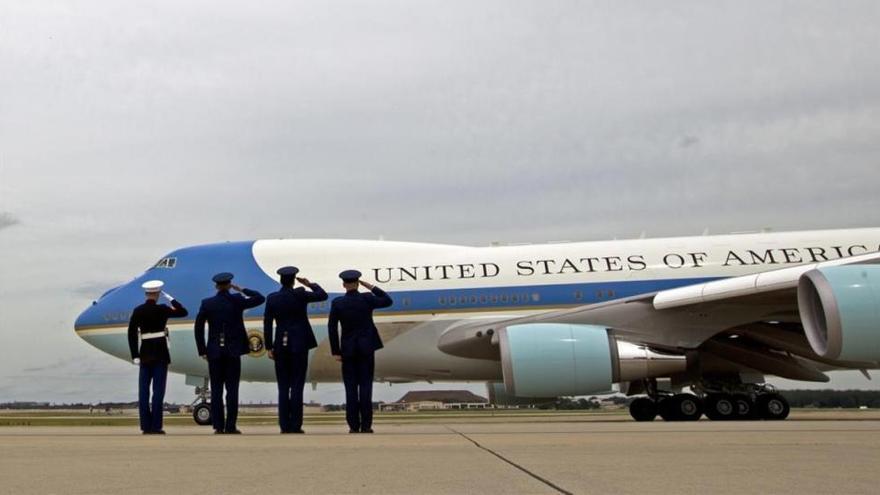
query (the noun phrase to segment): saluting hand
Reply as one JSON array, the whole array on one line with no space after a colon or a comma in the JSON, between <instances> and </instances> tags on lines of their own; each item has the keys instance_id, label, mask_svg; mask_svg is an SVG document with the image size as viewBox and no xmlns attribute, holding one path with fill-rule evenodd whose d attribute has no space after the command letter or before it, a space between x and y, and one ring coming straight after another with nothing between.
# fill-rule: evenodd
<instances>
[{"instance_id":1,"label":"saluting hand","mask_svg":"<svg viewBox=\"0 0 880 495\"><path fill-rule=\"evenodd\" d=\"M309 286L311 285L310 281L307 278L303 277L297 277L296 280L300 282L300 283L304 285Z\"/></svg>"},{"instance_id":2,"label":"saluting hand","mask_svg":"<svg viewBox=\"0 0 880 495\"><path fill-rule=\"evenodd\" d=\"M236 291L241 292L242 292L242 288L239 286L235 284L230 284L230 287Z\"/></svg>"},{"instance_id":3,"label":"saluting hand","mask_svg":"<svg viewBox=\"0 0 880 495\"><path fill-rule=\"evenodd\" d=\"M363 280L359 280L360 285L364 287L368 290L372 290L374 287L373 285Z\"/></svg>"}]
</instances>

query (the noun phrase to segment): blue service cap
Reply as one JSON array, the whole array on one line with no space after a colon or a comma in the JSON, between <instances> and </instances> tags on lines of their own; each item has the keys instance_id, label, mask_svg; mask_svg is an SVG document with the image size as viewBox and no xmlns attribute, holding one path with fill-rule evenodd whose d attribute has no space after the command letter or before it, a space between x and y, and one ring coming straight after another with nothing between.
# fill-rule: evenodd
<instances>
[{"instance_id":1,"label":"blue service cap","mask_svg":"<svg viewBox=\"0 0 880 495\"><path fill-rule=\"evenodd\" d=\"M278 269L276 273L282 276L295 276L299 271L298 267L290 266L286 266Z\"/></svg>"},{"instance_id":2,"label":"blue service cap","mask_svg":"<svg viewBox=\"0 0 880 495\"><path fill-rule=\"evenodd\" d=\"M345 270L338 275L342 280L346 282L350 282L357 281L362 275L360 271L356 270Z\"/></svg>"},{"instance_id":3,"label":"blue service cap","mask_svg":"<svg viewBox=\"0 0 880 495\"><path fill-rule=\"evenodd\" d=\"M233 273L225 272L215 274L212 278L213 281L218 284L223 284L231 282L234 277Z\"/></svg>"}]
</instances>

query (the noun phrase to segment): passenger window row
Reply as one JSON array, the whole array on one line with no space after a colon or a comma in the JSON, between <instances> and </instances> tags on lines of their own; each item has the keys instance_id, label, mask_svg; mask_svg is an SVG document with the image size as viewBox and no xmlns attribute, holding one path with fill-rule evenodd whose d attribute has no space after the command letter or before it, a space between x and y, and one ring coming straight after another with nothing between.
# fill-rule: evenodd
<instances>
[{"instance_id":1,"label":"passenger window row","mask_svg":"<svg viewBox=\"0 0 880 495\"><path fill-rule=\"evenodd\" d=\"M510 294L504 293L502 294L488 294L464 296L440 296L437 302L441 305L455 306L456 305L470 305L503 304L512 303L514 304L534 302L536 303L540 301L540 294L536 293L516 293Z\"/></svg>"},{"instance_id":2,"label":"passenger window row","mask_svg":"<svg viewBox=\"0 0 880 495\"><path fill-rule=\"evenodd\" d=\"M463 295L438 296L438 303L442 306L454 306L499 304L527 304L540 302L541 298L540 293L535 292L531 293L512 293L471 295L467 296ZM604 300L616 298L616 292L612 289L599 289L594 292L595 300ZM309 304L309 310L325 311L329 309L329 301ZM395 303L405 307L409 307L413 304L411 297L403 297ZM585 293L581 290L576 290L572 294L575 301L584 301Z\"/></svg>"},{"instance_id":3,"label":"passenger window row","mask_svg":"<svg viewBox=\"0 0 880 495\"><path fill-rule=\"evenodd\" d=\"M595 300L610 299L616 297L616 292L612 289L599 289L595 291ZM573 296L576 301L582 301L584 298L584 292L580 290L575 290Z\"/></svg>"}]
</instances>

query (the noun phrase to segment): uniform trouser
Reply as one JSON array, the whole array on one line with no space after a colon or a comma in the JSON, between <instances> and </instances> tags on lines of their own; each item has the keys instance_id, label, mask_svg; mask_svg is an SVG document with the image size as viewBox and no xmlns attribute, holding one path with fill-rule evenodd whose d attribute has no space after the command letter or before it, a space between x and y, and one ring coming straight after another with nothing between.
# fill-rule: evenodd
<instances>
[{"instance_id":1,"label":"uniform trouser","mask_svg":"<svg viewBox=\"0 0 880 495\"><path fill-rule=\"evenodd\" d=\"M215 359L209 359L211 406L212 421L214 430L231 431L236 430L236 425L238 410L238 398L241 369L240 356L222 356ZM224 407L223 392L224 386L226 391L226 414L224 422Z\"/></svg>"},{"instance_id":2,"label":"uniform trouser","mask_svg":"<svg viewBox=\"0 0 880 495\"><path fill-rule=\"evenodd\" d=\"M167 370L169 366L165 363L141 364L139 372L139 409L140 427L142 431L149 432L163 430L163 407L166 388ZM152 382L152 400L150 400L150 388Z\"/></svg>"},{"instance_id":3,"label":"uniform trouser","mask_svg":"<svg viewBox=\"0 0 880 495\"><path fill-rule=\"evenodd\" d=\"M343 357L342 366L342 372L346 395L346 420L351 430L358 431L364 431L370 429L372 424L372 394L373 378L375 365L374 353L363 355L359 354L348 357Z\"/></svg>"},{"instance_id":4,"label":"uniform trouser","mask_svg":"<svg viewBox=\"0 0 880 495\"><path fill-rule=\"evenodd\" d=\"M279 423L281 431L297 431L301 429L303 420L303 390L306 378L308 363L308 351L280 355L276 353L274 363L278 388L278 403Z\"/></svg>"}]
</instances>

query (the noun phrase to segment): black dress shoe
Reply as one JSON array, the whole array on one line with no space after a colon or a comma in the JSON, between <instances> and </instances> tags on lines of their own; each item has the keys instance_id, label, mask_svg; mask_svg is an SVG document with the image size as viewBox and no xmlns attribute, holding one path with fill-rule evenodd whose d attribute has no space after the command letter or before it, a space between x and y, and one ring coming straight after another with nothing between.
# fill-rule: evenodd
<instances>
[{"instance_id":1,"label":"black dress shoe","mask_svg":"<svg viewBox=\"0 0 880 495\"><path fill-rule=\"evenodd\" d=\"M304 430L300 429L296 430L293 430L288 433L297 434L303 434L305 433Z\"/></svg>"},{"instance_id":2,"label":"black dress shoe","mask_svg":"<svg viewBox=\"0 0 880 495\"><path fill-rule=\"evenodd\" d=\"M145 435L149 435L153 433L154 432L148 431L142 431L142 434Z\"/></svg>"},{"instance_id":3,"label":"black dress shoe","mask_svg":"<svg viewBox=\"0 0 880 495\"><path fill-rule=\"evenodd\" d=\"M356 434L361 432L359 430L351 429L349 430L349 434Z\"/></svg>"},{"instance_id":4,"label":"black dress shoe","mask_svg":"<svg viewBox=\"0 0 880 495\"><path fill-rule=\"evenodd\" d=\"M232 429L234 430L226 430L225 433L228 434L242 434L242 432L241 431L237 429Z\"/></svg>"},{"instance_id":5,"label":"black dress shoe","mask_svg":"<svg viewBox=\"0 0 880 495\"><path fill-rule=\"evenodd\" d=\"M164 435L167 433L163 430L155 430L157 431L153 431L152 434L160 435Z\"/></svg>"},{"instance_id":6,"label":"black dress shoe","mask_svg":"<svg viewBox=\"0 0 880 495\"><path fill-rule=\"evenodd\" d=\"M214 432L214 434L225 434L225 431L219 429L215 429Z\"/></svg>"},{"instance_id":7,"label":"black dress shoe","mask_svg":"<svg viewBox=\"0 0 880 495\"><path fill-rule=\"evenodd\" d=\"M363 433L373 434L375 432L370 428L366 428L368 429L363 429L362 428L361 433Z\"/></svg>"}]
</instances>

